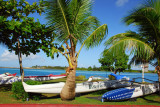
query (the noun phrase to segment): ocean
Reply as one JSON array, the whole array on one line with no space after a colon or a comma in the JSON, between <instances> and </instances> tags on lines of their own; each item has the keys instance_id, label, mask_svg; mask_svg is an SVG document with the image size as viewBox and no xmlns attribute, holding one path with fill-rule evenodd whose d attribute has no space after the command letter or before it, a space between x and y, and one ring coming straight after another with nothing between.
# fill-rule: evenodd
<instances>
[{"instance_id":1,"label":"ocean","mask_svg":"<svg viewBox=\"0 0 160 107\"><path fill-rule=\"evenodd\" d=\"M24 69L25 76L42 76L51 74L55 75L59 75L60 74L65 73L65 70L61 70L49 69ZM107 78L108 78L108 75L112 72L106 71L85 71L77 70L76 72L76 76L83 75L85 75L86 78L89 78L91 76L101 76ZM16 73L17 73L17 76L20 76L20 70L15 68L0 68L0 74L2 74L6 72L13 73L11 74ZM121 73L120 74L121 75L125 75L131 79L140 77L140 78L142 77L142 73L133 73L127 72L123 72ZM158 81L158 75L155 73L146 73L145 72L144 77L153 81ZM137 79L136 82L140 82L143 80L141 79ZM150 81L146 80L144 81L148 82ZM119 75L119 73L117 74Z\"/></svg>"}]
</instances>

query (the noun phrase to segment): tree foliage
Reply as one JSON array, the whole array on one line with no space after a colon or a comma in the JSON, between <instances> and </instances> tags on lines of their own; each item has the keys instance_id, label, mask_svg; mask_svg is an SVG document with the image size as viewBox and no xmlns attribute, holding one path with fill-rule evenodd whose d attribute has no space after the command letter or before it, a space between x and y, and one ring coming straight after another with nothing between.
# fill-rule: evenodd
<instances>
[{"instance_id":1,"label":"tree foliage","mask_svg":"<svg viewBox=\"0 0 160 107\"><path fill-rule=\"evenodd\" d=\"M129 57L129 56L124 53L126 52L121 52L121 54L116 54L118 53L112 54L110 53L106 54L106 51L108 51L108 50L104 50L102 57L99 59L100 64L101 62L101 67L103 70L114 71L116 72L114 73L119 72L121 72L128 68L128 64L127 64Z\"/></svg>"},{"instance_id":2,"label":"tree foliage","mask_svg":"<svg viewBox=\"0 0 160 107\"><path fill-rule=\"evenodd\" d=\"M20 48L21 53L27 55L27 56L31 53L35 54L40 51L39 48L43 45L48 45L53 39L53 37L51 37L52 33L51 29L45 25L40 23L39 21L35 22L34 18L33 17L29 17L27 16L31 13L35 13L37 11L40 15L42 11L43 13L43 8L38 6L43 5L41 3L41 1L39 5L36 2L31 5L27 2L24 0L20 0L20 2L18 2L15 0L11 0L7 1L1 1L0 14L0 37L1 41L3 41L7 44L10 51L15 51L15 52L17 55L19 51L18 46L18 40L20 43ZM45 40L50 39L47 41Z\"/></svg>"},{"instance_id":3,"label":"tree foliage","mask_svg":"<svg viewBox=\"0 0 160 107\"><path fill-rule=\"evenodd\" d=\"M17 56L18 54L20 66L20 71L22 74L22 61L21 54L25 54L27 56L31 54L29 53L37 54L35 53L40 52L40 48L42 48L44 50L49 50L52 46L51 42L53 41L54 37L53 38L51 27L47 27L46 25L40 23L39 20L35 21L33 17L29 17L29 15L34 13L36 12L40 14L43 12L44 12L44 10L43 5L44 7L43 1L41 1L38 3L34 2L31 6L27 1L23 0L21 0L18 2L15 0L11 0L5 1L1 0L0 3L0 41L1 41L8 46L9 51L14 51Z\"/></svg>"}]
</instances>

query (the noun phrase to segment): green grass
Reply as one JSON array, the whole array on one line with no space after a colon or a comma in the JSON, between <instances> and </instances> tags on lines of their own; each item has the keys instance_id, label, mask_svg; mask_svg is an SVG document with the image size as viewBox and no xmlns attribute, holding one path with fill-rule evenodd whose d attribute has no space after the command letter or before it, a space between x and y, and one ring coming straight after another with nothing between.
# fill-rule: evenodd
<instances>
[{"instance_id":1,"label":"green grass","mask_svg":"<svg viewBox=\"0 0 160 107\"><path fill-rule=\"evenodd\" d=\"M17 100L12 97L12 92L10 90L11 85L3 85L5 86L0 86L0 104L32 104L92 104L109 105L160 105L160 97L157 93L146 96L138 98L137 99L136 101L131 101L127 100L127 101L116 102L112 102L108 101L109 102L103 102L103 103L99 100L93 99L93 98L102 96L107 90L105 90L89 93L85 94L81 94L80 96L75 98L75 100L71 101L63 101L61 100L59 95L57 94L43 94L39 101L36 101L29 99L29 101L25 101ZM42 82L44 83L48 83L55 82L64 81L67 79L65 78L61 79L53 80ZM77 81L77 83L81 82L82 81Z\"/></svg>"}]
</instances>

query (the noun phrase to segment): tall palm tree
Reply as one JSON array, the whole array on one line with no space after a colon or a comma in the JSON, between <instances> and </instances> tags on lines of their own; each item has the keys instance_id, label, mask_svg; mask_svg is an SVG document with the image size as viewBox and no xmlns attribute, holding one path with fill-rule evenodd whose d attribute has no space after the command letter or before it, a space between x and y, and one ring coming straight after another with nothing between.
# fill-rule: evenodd
<instances>
[{"instance_id":1,"label":"tall palm tree","mask_svg":"<svg viewBox=\"0 0 160 107\"><path fill-rule=\"evenodd\" d=\"M138 30L138 33L130 32L118 34L110 38L106 43L107 47L108 45L112 45L111 46L108 52L114 52L118 50L118 48L123 50L128 49L126 50L130 49L131 54L134 54L139 60L139 58L144 60L147 61L155 61L155 64L153 65L157 64L157 66L160 66L160 54L159 56L160 50L160 1L158 0L147 0L144 4L137 8L132 11L129 15L124 18L124 22L128 25L129 25L133 24L137 26ZM160 71L158 71L159 81L160 83Z\"/></svg>"},{"instance_id":2,"label":"tall palm tree","mask_svg":"<svg viewBox=\"0 0 160 107\"><path fill-rule=\"evenodd\" d=\"M93 1L91 0L48 0L48 5L46 9L46 17L48 20L48 24L53 27L53 31L56 37L55 41L57 42L58 41L62 48L53 47L50 51L52 54L50 55L54 55L56 53L61 53L67 59L69 66L66 70L67 75L68 74L66 82L62 90L60 95L62 100L71 100L75 98L75 77L77 65L78 56L79 56L81 50L84 46L88 49L95 46L99 45L104 38L107 30L107 25L105 24L100 26L99 22L96 17L92 16L91 15L91 9ZM77 45L81 45L80 49L77 52Z\"/></svg>"}]
</instances>

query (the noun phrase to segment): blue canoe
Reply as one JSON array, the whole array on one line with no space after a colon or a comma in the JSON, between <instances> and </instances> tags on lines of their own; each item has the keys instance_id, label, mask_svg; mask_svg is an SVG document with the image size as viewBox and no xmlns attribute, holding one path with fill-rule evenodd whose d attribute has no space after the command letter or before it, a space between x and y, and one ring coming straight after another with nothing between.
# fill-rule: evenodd
<instances>
[{"instance_id":1,"label":"blue canoe","mask_svg":"<svg viewBox=\"0 0 160 107\"><path fill-rule=\"evenodd\" d=\"M106 94L103 94L102 99L102 103L104 99L112 101L111 100L115 101L118 100L123 100L131 98L131 96L132 96L135 89L136 88L130 89L125 88L122 88L114 90L104 93Z\"/></svg>"},{"instance_id":2,"label":"blue canoe","mask_svg":"<svg viewBox=\"0 0 160 107\"><path fill-rule=\"evenodd\" d=\"M104 100L114 101L125 100L132 98L134 98L146 95L151 94L158 91L159 89L159 84L157 83L153 83L155 84L142 84L138 86L133 87L129 87L117 89L107 92L104 94L103 94L102 98L102 102L104 102Z\"/></svg>"}]
</instances>

